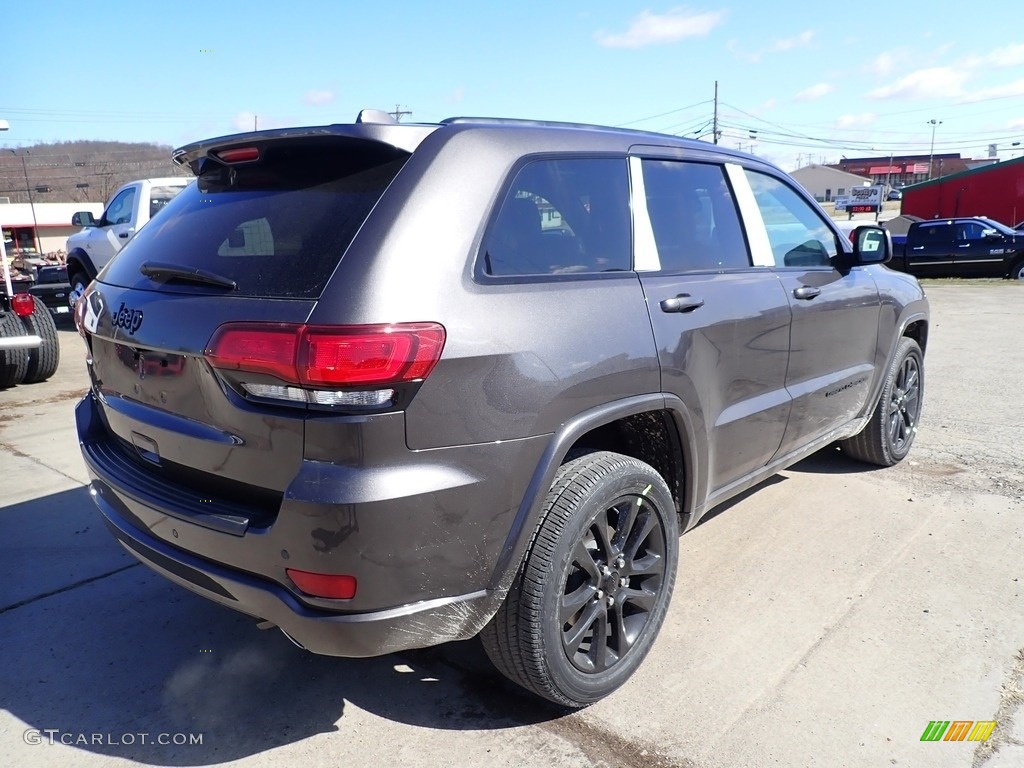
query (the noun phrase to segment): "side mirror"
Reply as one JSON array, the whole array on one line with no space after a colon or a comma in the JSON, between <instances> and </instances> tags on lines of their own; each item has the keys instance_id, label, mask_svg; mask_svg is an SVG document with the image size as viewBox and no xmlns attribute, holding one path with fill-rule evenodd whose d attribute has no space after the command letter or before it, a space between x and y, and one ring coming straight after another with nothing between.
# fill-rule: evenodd
<instances>
[{"instance_id":1,"label":"side mirror","mask_svg":"<svg viewBox=\"0 0 1024 768\"><path fill-rule=\"evenodd\" d=\"M983 235L984 239L989 240L999 240L1003 239L1003 235L995 229L987 229L983 231Z\"/></svg>"},{"instance_id":2,"label":"side mirror","mask_svg":"<svg viewBox=\"0 0 1024 768\"><path fill-rule=\"evenodd\" d=\"M85 211L80 212L76 212L71 219L72 226L81 227L96 227L96 222L91 212Z\"/></svg>"},{"instance_id":3,"label":"side mirror","mask_svg":"<svg viewBox=\"0 0 1024 768\"><path fill-rule=\"evenodd\" d=\"M852 239L854 247L854 263L859 264L884 264L891 260L893 251L891 236L887 230L881 227L873 226L861 226L854 230Z\"/></svg>"}]
</instances>

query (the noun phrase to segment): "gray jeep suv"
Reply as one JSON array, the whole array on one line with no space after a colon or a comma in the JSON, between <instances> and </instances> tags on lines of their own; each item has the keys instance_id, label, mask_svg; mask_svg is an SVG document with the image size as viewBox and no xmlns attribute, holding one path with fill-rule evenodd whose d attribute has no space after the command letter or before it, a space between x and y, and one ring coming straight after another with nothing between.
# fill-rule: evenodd
<instances>
[{"instance_id":1,"label":"gray jeep suv","mask_svg":"<svg viewBox=\"0 0 1024 768\"><path fill-rule=\"evenodd\" d=\"M758 158L671 136L582 125L458 117L438 124L400 124L368 111L352 124L248 133L195 143L173 153L198 179L128 243L77 303L76 320L89 348L90 391L77 407L77 424L95 501L112 533L138 559L173 582L284 631L294 642L315 653L359 658L479 636L499 671L536 694L568 707L586 706L615 690L638 668L660 629L673 587L680 532L694 526L709 509L837 440L849 456L891 466L909 453L921 408L928 307L917 280L884 267L892 248L884 229L863 227L849 241L787 175Z\"/></svg>"}]
</instances>

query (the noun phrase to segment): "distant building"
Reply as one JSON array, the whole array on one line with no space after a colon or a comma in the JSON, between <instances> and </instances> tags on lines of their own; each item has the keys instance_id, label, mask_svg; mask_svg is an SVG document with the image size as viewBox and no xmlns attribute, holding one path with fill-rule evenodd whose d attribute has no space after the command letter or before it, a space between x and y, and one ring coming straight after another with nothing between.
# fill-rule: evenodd
<instances>
[{"instance_id":1,"label":"distant building","mask_svg":"<svg viewBox=\"0 0 1024 768\"><path fill-rule=\"evenodd\" d=\"M929 180L929 161L932 167L931 178L938 178L968 170L968 160L962 159L959 153L947 153L949 154L893 156L855 158L844 158L830 167L850 173L868 177L872 184L887 184L891 187L900 187Z\"/></svg>"},{"instance_id":2,"label":"distant building","mask_svg":"<svg viewBox=\"0 0 1024 768\"><path fill-rule=\"evenodd\" d=\"M33 228L38 225L41 254L64 250L67 238L80 229L71 225L73 213L80 211L90 211L97 220L105 209L103 203L38 203L33 206L27 203L0 204L0 225L8 257L37 254Z\"/></svg>"},{"instance_id":3,"label":"distant building","mask_svg":"<svg viewBox=\"0 0 1024 768\"><path fill-rule=\"evenodd\" d=\"M835 197L848 195L850 188L863 186L872 182L868 177L845 172L828 165L808 165L791 172L791 176L808 192L819 202L832 202Z\"/></svg>"},{"instance_id":4,"label":"distant building","mask_svg":"<svg viewBox=\"0 0 1024 768\"><path fill-rule=\"evenodd\" d=\"M965 216L984 216L1011 226L1024 221L1024 156L922 183L904 190L902 213L915 215L926 219Z\"/></svg>"}]
</instances>

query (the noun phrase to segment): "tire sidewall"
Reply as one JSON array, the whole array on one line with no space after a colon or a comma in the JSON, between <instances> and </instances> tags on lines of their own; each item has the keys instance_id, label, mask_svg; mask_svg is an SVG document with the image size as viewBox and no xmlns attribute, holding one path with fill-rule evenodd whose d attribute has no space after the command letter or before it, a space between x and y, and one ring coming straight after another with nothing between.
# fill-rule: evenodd
<instances>
[{"instance_id":1,"label":"tire sidewall","mask_svg":"<svg viewBox=\"0 0 1024 768\"><path fill-rule=\"evenodd\" d=\"M605 475L575 509L562 528L541 601L542 624L540 638L548 673L556 688L575 701L589 703L603 698L627 681L643 661L662 625L673 590L678 557L678 528L674 503L663 480L651 468L648 474L631 465L625 471ZM639 637L624 658L603 673L587 674L577 669L565 654L562 644L562 624L556 620L574 545L582 537L595 515L607 508L610 502L624 495L641 496L648 487L646 501L660 517L665 538L665 572L657 603Z\"/></svg>"}]
</instances>

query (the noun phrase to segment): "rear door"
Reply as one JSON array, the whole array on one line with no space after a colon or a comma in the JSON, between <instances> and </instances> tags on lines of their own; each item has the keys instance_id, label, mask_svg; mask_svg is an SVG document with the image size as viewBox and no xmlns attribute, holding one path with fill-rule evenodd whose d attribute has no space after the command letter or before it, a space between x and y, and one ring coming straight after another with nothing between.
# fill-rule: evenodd
<instances>
[{"instance_id":1,"label":"rear door","mask_svg":"<svg viewBox=\"0 0 1024 768\"><path fill-rule=\"evenodd\" d=\"M780 445L789 415L791 401L784 385L789 352L790 309L780 281L768 267L753 264L742 229L733 192L723 165L649 154L631 159L636 226L635 265L645 292L661 365L662 390L677 396L687 405L708 448L707 489L696 489L699 499L714 494L764 466Z\"/></svg>"},{"instance_id":2,"label":"rear door","mask_svg":"<svg viewBox=\"0 0 1024 768\"><path fill-rule=\"evenodd\" d=\"M954 224L949 221L920 223L910 232L905 252L908 272L920 277L942 276L952 274L956 247L956 235Z\"/></svg>"},{"instance_id":3,"label":"rear door","mask_svg":"<svg viewBox=\"0 0 1024 768\"><path fill-rule=\"evenodd\" d=\"M752 201L742 212L756 255L771 260L792 310L792 325L786 387L792 399L792 410L778 454L784 455L822 437L857 416L864 409L875 378L880 303L877 288L868 268L846 266L839 257L843 241L811 202L787 179L766 172L744 169L743 178L750 186Z\"/></svg>"},{"instance_id":4,"label":"rear door","mask_svg":"<svg viewBox=\"0 0 1024 768\"><path fill-rule=\"evenodd\" d=\"M134 473L138 486L174 494L180 508L200 518L206 509L244 505L254 516L248 523L265 523L276 511L302 460L307 393L279 366L242 376L212 367L210 346L219 328L228 323L283 323L295 328L305 323L352 237L409 155L382 144L329 137L282 140L259 147L258 160L248 155L242 164L202 161L199 180L174 197L101 273L87 297L84 320L91 352L90 372L103 426L91 436ZM233 350L236 356L257 359L277 356L271 345L294 343L294 334L247 341L251 348Z\"/></svg>"}]
</instances>

